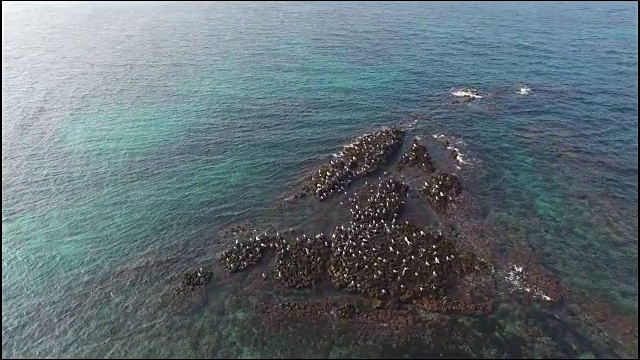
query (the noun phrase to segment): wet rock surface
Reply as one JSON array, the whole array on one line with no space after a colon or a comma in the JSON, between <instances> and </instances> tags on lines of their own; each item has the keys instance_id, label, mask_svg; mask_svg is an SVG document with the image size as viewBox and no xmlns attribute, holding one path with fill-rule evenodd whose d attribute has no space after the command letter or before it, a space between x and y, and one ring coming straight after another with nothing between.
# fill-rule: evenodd
<instances>
[{"instance_id":1,"label":"wet rock surface","mask_svg":"<svg viewBox=\"0 0 640 360\"><path fill-rule=\"evenodd\" d=\"M620 355L620 357L629 358L638 358L638 317L622 316L614 312L610 304L605 300L601 298L594 298L581 291L577 291L572 294L577 301L568 307L568 315L575 317L592 325L596 330L617 343L625 353Z\"/></svg>"}]
</instances>

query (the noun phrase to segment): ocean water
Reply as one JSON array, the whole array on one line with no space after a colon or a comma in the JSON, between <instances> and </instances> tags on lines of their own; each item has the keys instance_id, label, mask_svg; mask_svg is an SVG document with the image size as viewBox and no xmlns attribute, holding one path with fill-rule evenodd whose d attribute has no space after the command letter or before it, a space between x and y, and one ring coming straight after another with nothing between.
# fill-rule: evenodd
<instances>
[{"instance_id":1,"label":"ocean water","mask_svg":"<svg viewBox=\"0 0 640 360\"><path fill-rule=\"evenodd\" d=\"M178 311L170 294L183 271L215 262L219 251L230 244L218 235L220 227L250 219L262 224L304 223L305 213L295 220L283 220L277 201L311 165L337 151L343 143L369 129L407 122L414 113L424 117L412 126L415 134L444 134L458 140L467 160L469 190L482 204L483 216L513 242L526 245L571 289L608 302L618 315L638 318L638 3L593 2L585 3L377 3L60 3L2 4L2 353L5 357L272 357L280 354L257 344L269 337L270 329L254 328L251 340L242 331L251 317L247 301L215 282L206 288L208 299L195 311ZM314 352L302 331L290 355L343 357L345 344L328 336L326 353ZM451 104L450 88L472 85L487 95L469 104ZM533 90L527 97L517 93L523 85Z\"/></svg>"}]
</instances>

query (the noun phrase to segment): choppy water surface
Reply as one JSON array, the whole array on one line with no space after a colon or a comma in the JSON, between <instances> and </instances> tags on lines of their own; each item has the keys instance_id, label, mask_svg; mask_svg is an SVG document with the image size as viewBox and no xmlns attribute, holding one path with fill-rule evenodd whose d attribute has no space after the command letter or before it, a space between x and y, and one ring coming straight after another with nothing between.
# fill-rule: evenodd
<instances>
[{"instance_id":1,"label":"choppy water surface","mask_svg":"<svg viewBox=\"0 0 640 360\"><path fill-rule=\"evenodd\" d=\"M293 323L288 337L273 338L273 330L252 321L255 298L223 281L215 281L206 288L207 298L197 307L181 304L170 296L182 272L202 264L216 264L219 251L230 245L219 233L220 227L250 219L259 224L304 226L314 216L313 210L282 213L278 200L310 166L336 152L353 137L374 128L410 122L414 113L423 116L411 127L410 135L444 134L458 140L468 162L463 170L467 187L480 205L482 219L496 229L495 237L533 249L540 261L586 301L604 301L611 310L601 324L616 316L637 322L638 270L638 28L637 3L155 3L9 4L3 7L2 80L2 357L134 357L382 356L419 351L412 348L349 344L338 330L318 335ZM564 356L632 356L638 333L615 337L587 321L566 322L513 311L506 307L487 319L451 317L451 324L461 324L460 336L487 338L487 343L444 346L433 354L453 357L463 351L480 357L519 353L498 347L536 318L556 345L547 345ZM451 104L450 88L473 85L487 95L468 104ZM549 355L541 344L534 342L522 356ZM607 344L594 349L580 347L589 343ZM528 96L518 93L525 86L533 90ZM558 339L571 331L572 339Z\"/></svg>"}]
</instances>

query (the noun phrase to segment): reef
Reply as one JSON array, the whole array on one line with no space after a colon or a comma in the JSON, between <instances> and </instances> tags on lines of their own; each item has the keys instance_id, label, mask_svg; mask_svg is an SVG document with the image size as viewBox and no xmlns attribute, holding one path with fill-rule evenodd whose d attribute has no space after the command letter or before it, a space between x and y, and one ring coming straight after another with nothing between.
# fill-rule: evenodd
<instances>
[{"instance_id":1,"label":"reef","mask_svg":"<svg viewBox=\"0 0 640 360\"><path fill-rule=\"evenodd\" d=\"M411 304L423 310L477 314L490 312L492 307L491 292L485 292L486 297L470 295L475 289L472 283L490 280L491 265L469 252L457 248L454 238L450 238L431 227L420 226L407 220L400 220L410 188L409 184L400 177L386 172L375 181L364 181L360 189L344 202L339 202L349 209L349 218L334 227L330 234L304 235L296 238L265 234L237 240L230 249L223 252L220 260L223 266L232 273L244 270L255 265L270 251L276 252L276 260L271 269L261 274L264 280L275 280L287 288L299 289L308 288L325 281L337 290L360 295L374 302L370 309L395 308ZM372 174L401 145L404 131L392 128L360 136L328 164L323 164L310 178L310 184L305 191L311 191L321 201L344 190L354 179ZM427 181L419 191L434 208L442 210L462 191L462 182L454 175L437 171L426 147L414 140L395 166L398 171L408 166L422 169L417 178ZM346 305L338 311L341 318L352 318L356 313L355 308ZM302 309L289 304L283 307L298 311ZM483 289L494 289L491 284L484 284Z\"/></svg>"},{"instance_id":2,"label":"reef","mask_svg":"<svg viewBox=\"0 0 640 360\"><path fill-rule=\"evenodd\" d=\"M433 136L448 160L437 164L428 151L429 142L415 139L405 149L395 164L391 163L392 154L402 148L405 132L391 127L358 137L329 162L318 166L302 183L302 192L285 201L308 204L313 222L322 222L317 228L279 227L279 231L262 231L254 224L235 225L222 232L231 245L219 254L219 264L226 274L228 283L232 283L239 272L247 271L244 288L265 292L255 304L256 320L276 333L289 331L283 325L285 317L318 328L333 328L336 323L350 325L349 332L355 339L381 336L401 340L413 337L418 327L438 342L450 337L440 334L450 328L446 314L466 315L470 318L484 318L478 323L490 321L488 315L513 300L529 309L528 301L547 306L562 305L568 297L568 291L563 282L539 265L533 253L520 247L501 249L489 240L492 236L481 222L469 218L470 197L456 168L461 162L461 155L448 139L440 140L444 136ZM201 269L186 273L179 287L185 292L200 288L211 281L212 271ZM523 356L525 337L535 338L546 345L547 337L540 327L531 327L530 332L512 336L519 345L510 350L513 356ZM622 334L628 338L638 337L628 324L618 320L597 320L609 329L623 328ZM458 324L458 346L464 347L464 336L475 336L466 326ZM431 348L429 356L442 355L437 348ZM596 309L594 313L609 315L606 310ZM416 213L421 206L429 210ZM330 211L331 219L322 218ZM336 196L336 201L323 201ZM481 344L485 338L475 338Z\"/></svg>"}]
</instances>

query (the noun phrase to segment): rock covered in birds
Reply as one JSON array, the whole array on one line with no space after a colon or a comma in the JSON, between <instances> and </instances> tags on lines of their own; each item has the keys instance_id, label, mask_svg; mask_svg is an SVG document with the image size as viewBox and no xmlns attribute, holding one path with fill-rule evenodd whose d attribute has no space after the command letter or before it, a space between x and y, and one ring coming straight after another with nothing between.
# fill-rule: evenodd
<instances>
[{"instance_id":1,"label":"rock covered in birds","mask_svg":"<svg viewBox=\"0 0 640 360\"><path fill-rule=\"evenodd\" d=\"M200 287L204 286L210 282L213 276L213 272L207 268L200 267L199 269L185 272L180 283L180 290L185 291L193 290Z\"/></svg>"},{"instance_id":2,"label":"rock covered in birds","mask_svg":"<svg viewBox=\"0 0 640 360\"><path fill-rule=\"evenodd\" d=\"M357 222L367 222L396 219L400 215L409 186L402 181L394 178L389 178L374 184L367 184L353 197L349 199L350 205L350 211L352 219Z\"/></svg>"},{"instance_id":3,"label":"rock covered in birds","mask_svg":"<svg viewBox=\"0 0 640 360\"><path fill-rule=\"evenodd\" d=\"M277 250L283 248L287 244L285 239L279 234L272 236L265 233L264 234L249 238L245 240L236 240L235 244L231 249L224 251L221 255L220 260L224 267L231 272L235 272L243 270L258 263L266 251L273 249Z\"/></svg>"},{"instance_id":4,"label":"rock covered in birds","mask_svg":"<svg viewBox=\"0 0 640 360\"><path fill-rule=\"evenodd\" d=\"M397 165L397 169L400 170L406 166L415 166L419 167L428 173L432 173L435 171L435 167L431 158L425 146L418 143L417 140L414 140L411 146L405 153L399 161Z\"/></svg>"},{"instance_id":5,"label":"rock covered in birds","mask_svg":"<svg viewBox=\"0 0 640 360\"><path fill-rule=\"evenodd\" d=\"M422 307L445 311L461 309L475 313L488 307L480 305L472 309L473 301L466 300L452 303L449 299L465 282L484 266L482 261L457 249L452 240L431 230L400 219L409 188L407 183L385 172L378 182L366 183L357 193L346 201L351 215L329 235L302 236L288 241L278 234L274 236L265 234L240 241L222 254L221 263L231 272L241 271L257 263L270 249L277 254L274 267L266 274L262 273L263 280L276 281L291 289L309 287L326 278L337 288L366 295L383 303L422 302ZM352 181L377 169L402 142L405 133L396 129L388 129L358 137L329 163L322 166L309 178L304 190L321 200L345 190ZM401 169L406 166L417 166L431 176L420 190L437 209L444 209L463 190L460 181L455 175L436 172L426 148L415 140L396 168ZM353 316L353 308L345 307L338 316L348 318Z\"/></svg>"},{"instance_id":6,"label":"rock covered in birds","mask_svg":"<svg viewBox=\"0 0 640 360\"><path fill-rule=\"evenodd\" d=\"M277 261L274 270L275 278L287 287L296 288L303 288L311 286L316 282L322 279L326 273L326 264L330 257L331 251L331 245L328 239L323 234L319 234L314 237L303 236L303 239L298 238L295 242L279 250L277 254Z\"/></svg>"},{"instance_id":7,"label":"rock covered in birds","mask_svg":"<svg viewBox=\"0 0 640 360\"><path fill-rule=\"evenodd\" d=\"M432 204L436 209L445 210L450 202L454 200L456 196L460 194L462 190L462 185L458 177L452 174L444 173L440 173L433 176L427 181L425 181L424 186L419 190Z\"/></svg>"},{"instance_id":8,"label":"rock covered in birds","mask_svg":"<svg viewBox=\"0 0 640 360\"><path fill-rule=\"evenodd\" d=\"M328 163L323 165L311 175L307 182L303 187L303 191L312 193L317 198L322 201L335 194L345 191L351 182L358 177L365 176L378 169L382 164L386 162L389 156L401 146L404 136L404 131L394 128L377 131L357 137L351 144L345 146L338 156Z\"/></svg>"},{"instance_id":9,"label":"rock covered in birds","mask_svg":"<svg viewBox=\"0 0 640 360\"><path fill-rule=\"evenodd\" d=\"M422 229L411 223L396 224L395 222L380 221L366 224L352 222L346 226L342 225L335 229L332 255L329 264L329 277L336 286L353 292L363 293L375 298L388 299L398 299L405 302L422 297L441 297L456 284L463 275L474 268L474 260L457 251L453 243L441 235Z\"/></svg>"}]
</instances>

